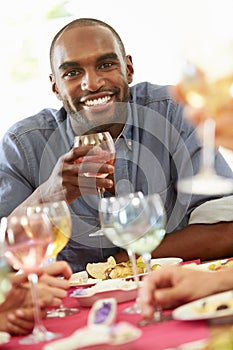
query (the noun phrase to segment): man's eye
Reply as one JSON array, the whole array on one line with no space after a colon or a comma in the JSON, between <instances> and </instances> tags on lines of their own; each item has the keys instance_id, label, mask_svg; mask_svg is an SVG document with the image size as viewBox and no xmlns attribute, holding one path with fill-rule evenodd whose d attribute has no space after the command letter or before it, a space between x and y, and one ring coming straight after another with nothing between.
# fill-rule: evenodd
<instances>
[{"instance_id":1,"label":"man's eye","mask_svg":"<svg viewBox=\"0 0 233 350\"><path fill-rule=\"evenodd\" d=\"M66 77L72 77L77 76L81 73L77 70L75 69L73 70L72 70L66 73L65 76Z\"/></svg>"},{"instance_id":2,"label":"man's eye","mask_svg":"<svg viewBox=\"0 0 233 350\"><path fill-rule=\"evenodd\" d=\"M111 68L113 65L113 63L111 62L106 62L108 63L104 63L100 66L100 70L101 69Z\"/></svg>"}]
</instances>

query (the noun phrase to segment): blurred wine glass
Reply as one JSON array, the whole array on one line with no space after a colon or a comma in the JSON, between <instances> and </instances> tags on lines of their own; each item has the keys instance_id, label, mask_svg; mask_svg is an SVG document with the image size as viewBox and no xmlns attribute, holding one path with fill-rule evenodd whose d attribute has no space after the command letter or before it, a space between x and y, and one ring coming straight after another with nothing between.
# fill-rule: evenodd
<instances>
[{"instance_id":1,"label":"blurred wine glass","mask_svg":"<svg viewBox=\"0 0 233 350\"><path fill-rule=\"evenodd\" d=\"M72 221L70 211L68 206L65 200L60 200L62 201L47 202L34 206L27 207L27 214L29 217L33 214L38 213L42 213L47 216L52 226L52 230L53 234L51 242L48 247L47 253L48 257L44 265L50 264L56 261L58 253L65 247L69 240L71 236L72 228ZM79 312L79 309L75 308L67 308L62 305L57 309L48 311L47 316L48 318L57 317L64 317Z\"/></svg>"},{"instance_id":2,"label":"blurred wine glass","mask_svg":"<svg viewBox=\"0 0 233 350\"><path fill-rule=\"evenodd\" d=\"M145 197L140 191L123 196L106 198L101 199L99 211L103 230L104 233L112 243L126 249L132 263L134 278L137 285L139 287L137 272L135 253L141 255L146 265L147 272L151 271L151 267L150 263L151 259L151 253L161 242L165 234L166 214L160 197L157 193ZM133 307L125 312L135 312L140 313L140 309L137 300ZM161 309L158 305L155 316L159 322L162 318Z\"/></svg>"},{"instance_id":3,"label":"blurred wine glass","mask_svg":"<svg viewBox=\"0 0 233 350\"><path fill-rule=\"evenodd\" d=\"M88 134L75 137L74 147L87 146L93 146L95 149L95 154L91 153L91 150L84 158L83 156L82 162L86 162L99 163L99 167L105 163L112 165L115 165L116 153L115 144L109 132L99 132L92 134ZM108 176L108 174L100 173L94 173L88 172L83 174L87 177L104 178ZM102 230L99 230L89 235L91 236L102 236L103 234ZM100 199L103 197L103 191L101 187L97 187L98 195Z\"/></svg>"},{"instance_id":4,"label":"blurred wine glass","mask_svg":"<svg viewBox=\"0 0 233 350\"><path fill-rule=\"evenodd\" d=\"M25 215L13 216L8 220L7 229L5 236L5 255L14 270L22 270L27 276L30 284L34 309L34 315L35 323L34 328L31 334L23 338L19 342L22 344L33 344L54 339L62 335L60 334L51 332L46 329L41 320L37 294L38 277L37 272L40 267L45 261L47 249L52 239L53 231L52 227L46 215L40 212L41 213L33 213L29 216Z\"/></svg>"},{"instance_id":5,"label":"blurred wine glass","mask_svg":"<svg viewBox=\"0 0 233 350\"><path fill-rule=\"evenodd\" d=\"M6 298L6 294L7 295L11 288L11 283L9 279L10 266L8 262L5 257L5 237L7 226L7 219L8 218L4 217L1 219L0 226L0 304L4 302Z\"/></svg>"},{"instance_id":6,"label":"blurred wine glass","mask_svg":"<svg viewBox=\"0 0 233 350\"><path fill-rule=\"evenodd\" d=\"M184 104L201 113L204 119L202 126L202 141L203 139L201 165L199 171L196 175L185 178L178 181L178 188L181 192L197 194L225 194L230 193L233 189L233 180L217 174L215 168L215 120L221 117L222 110L232 101L233 95L233 41L229 40L216 40L212 41L203 41L187 53L186 60L182 70L182 76L176 87L177 95Z\"/></svg>"}]
</instances>

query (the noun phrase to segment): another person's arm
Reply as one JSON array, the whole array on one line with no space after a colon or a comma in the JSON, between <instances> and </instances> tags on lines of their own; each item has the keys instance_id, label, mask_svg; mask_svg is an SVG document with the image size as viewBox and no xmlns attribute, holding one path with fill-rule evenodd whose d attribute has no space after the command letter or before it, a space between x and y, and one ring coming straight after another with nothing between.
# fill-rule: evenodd
<instances>
[{"instance_id":1,"label":"another person's arm","mask_svg":"<svg viewBox=\"0 0 233 350\"><path fill-rule=\"evenodd\" d=\"M7 296L5 302L0 305L0 330L9 332L11 334L23 335L28 333L33 329L34 323L34 318L32 301L30 289L27 282L27 277L23 274L16 275L12 274L10 278L12 285L11 290ZM41 310L41 316L45 318L48 307L58 307L61 303L62 300L67 294L66 290L69 288L69 284L68 280L73 272L65 261L60 261L46 267L41 270L41 274L39 279L38 292L39 302ZM63 275L65 279L58 278L56 277Z\"/></svg>"},{"instance_id":2,"label":"another person's arm","mask_svg":"<svg viewBox=\"0 0 233 350\"><path fill-rule=\"evenodd\" d=\"M165 309L170 309L205 296L224 291L229 290L233 288L233 279L232 281L233 266L219 271L199 271L184 267L176 266L169 266L154 271L144 278L144 283L139 292L140 294L140 301L142 309L142 315L144 318L148 318L152 317L154 310L154 306L157 302Z\"/></svg>"},{"instance_id":3,"label":"another person's arm","mask_svg":"<svg viewBox=\"0 0 233 350\"><path fill-rule=\"evenodd\" d=\"M215 224L191 224L180 230L166 235L159 247L152 253L153 258L158 258L166 256L175 256L183 258L185 260L191 260L195 259L208 260L227 257L231 257L233 254L233 222L220 222Z\"/></svg>"}]
</instances>

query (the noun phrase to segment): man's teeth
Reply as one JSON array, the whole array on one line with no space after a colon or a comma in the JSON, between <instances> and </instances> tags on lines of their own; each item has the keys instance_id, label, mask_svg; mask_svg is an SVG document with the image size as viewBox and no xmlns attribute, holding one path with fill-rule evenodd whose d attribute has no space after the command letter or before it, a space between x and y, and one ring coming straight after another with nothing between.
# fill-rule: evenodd
<instances>
[{"instance_id":1,"label":"man's teeth","mask_svg":"<svg viewBox=\"0 0 233 350\"><path fill-rule=\"evenodd\" d=\"M92 100L87 100L85 103L85 105L90 106L92 106L104 104L108 102L111 98L110 96L105 96L105 97Z\"/></svg>"}]
</instances>

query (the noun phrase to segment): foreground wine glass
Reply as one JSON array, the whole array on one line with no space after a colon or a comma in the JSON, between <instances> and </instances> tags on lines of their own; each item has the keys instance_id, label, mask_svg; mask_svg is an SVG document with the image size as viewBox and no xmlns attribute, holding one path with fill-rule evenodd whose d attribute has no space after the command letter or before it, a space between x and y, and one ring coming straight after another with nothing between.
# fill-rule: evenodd
<instances>
[{"instance_id":1,"label":"foreground wine glass","mask_svg":"<svg viewBox=\"0 0 233 350\"><path fill-rule=\"evenodd\" d=\"M144 219L138 223L135 222L127 231L127 241L129 241L129 245L136 254L141 255L145 263L147 272L151 272L151 254L153 250L159 246L165 235L166 215L164 207L161 199L158 193L145 196L141 199L140 197L140 202L135 204L141 211L140 216Z\"/></svg>"},{"instance_id":2,"label":"foreground wine glass","mask_svg":"<svg viewBox=\"0 0 233 350\"><path fill-rule=\"evenodd\" d=\"M142 192L137 192L135 193L130 193L129 195L117 197L108 197L100 199L99 209L100 221L103 232L110 241L115 245L126 249L132 265L132 269L135 282L138 288L140 287L139 282L137 271L136 259L135 252L131 248L127 239L125 227L122 227L121 219L125 220L125 225L129 224L129 216L123 210L131 210L131 216L134 218L141 214L138 212L136 207L130 207L130 204L144 197L143 196ZM126 313L140 313L139 305L137 299L133 306L128 308L123 311Z\"/></svg>"},{"instance_id":3,"label":"foreground wine glass","mask_svg":"<svg viewBox=\"0 0 233 350\"><path fill-rule=\"evenodd\" d=\"M138 283L137 271L135 259L135 253L142 255L144 261L146 265L147 272L151 271L150 261L151 259L151 253L161 242L165 234L166 215L160 196L157 194L153 194L145 197L140 191L136 193L130 193L129 195L117 197L103 198L100 203L100 217L105 235L116 245L125 248L132 262L133 269L135 280ZM157 305L155 312L156 318L158 322L162 319L161 308ZM135 312L140 313L137 300L135 304L131 309L125 311L130 313Z\"/></svg>"},{"instance_id":4,"label":"foreground wine glass","mask_svg":"<svg viewBox=\"0 0 233 350\"><path fill-rule=\"evenodd\" d=\"M216 174L214 163L215 149L215 119L221 118L221 114L225 107L233 99L233 42L223 42L216 39L213 43L204 41L202 46L197 47L194 53L192 50L187 56L188 61L184 66L181 80L177 85L179 93L183 98L183 102L195 109L200 111L205 118L202 127L202 138L203 142L201 166L199 171L196 175L181 179L178 183L178 188L181 192L197 194L225 194L230 193L233 189L233 180Z\"/></svg>"},{"instance_id":5,"label":"foreground wine glass","mask_svg":"<svg viewBox=\"0 0 233 350\"><path fill-rule=\"evenodd\" d=\"M27 214L29 217L33 214L37 213L41 213L45 214L48 218L52 226L53 234L52 240L48 247L48 253L47 251L48 258L45 263L45 265L50 264L56 261L58 253L65 247L69 240L71 236L72 228L72 221L70 211L66 201L62 200L62 201L49 202L34 206L27 207ZM57 309L48 311L47 317L51 318L54 317L63 317L74 314L79 312L79 309L75 308L67 308L62 305Z\"/></svg>"},{"instance_id":6,"label":"foreground wine glass","mask_svg":"<svg viewBox=\"0 0 233 350\"><path fill-rule=\"evenodd\" d=\"M46 216L42 213L34 213L29 216L24 215L20 216L14 216L9 219L7 225L6 237L5 241L6 245L5 255L12 267L16 270L22 270L27 276L30 284L34 309L35 326L31 334L23 338L19 342L22 344L31 344L54 339L62 335L51 332L46 329L41 320L37 294L38 277L37 272L39 268L43 263L45 261L47 249L51 241L53 232L52 227Z\"/></svg>"},{"instance_id":7,"label":"foreground wine glass","mask_svg":"<svg viewBox=\"0 0 233 350\"><path fill-rule=\"evenodd\" d=\"M105 163L112 165L116 164L115 163L116 153L115 145L110 133L108 132L98 132L98 133L76 136L74 143L74 147L85 146L92 146L102 151L98 154L93 155L91 152L84 157L83 158L82 162L90 162L99 163L101 167ZM89 177L104 178L108 176L108 174L98 173L91 173L89 172L84 174L86 175L84 176ZM91 236L102 236L103 234L102 230L99 230L89 235ZM103 192L101 188L97 186L98 195L100 199L103 197Z\"/></svg>"},{"instance_id":8,"label":"foreground wine glass","mask_svg":"<svg viewBox=\"0 0 233 350\"><path fill-rule=\"evenodd\" d=\"M11 288L11 283L9 279L10 266L4 255L5 251L5 237L7 225L7 219L8 218L4 217L1 219L0 226L0 304L4 302L6 298L6 296L10 290Z\"/></svg>"}]
</instances>

